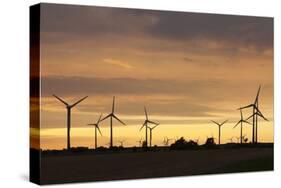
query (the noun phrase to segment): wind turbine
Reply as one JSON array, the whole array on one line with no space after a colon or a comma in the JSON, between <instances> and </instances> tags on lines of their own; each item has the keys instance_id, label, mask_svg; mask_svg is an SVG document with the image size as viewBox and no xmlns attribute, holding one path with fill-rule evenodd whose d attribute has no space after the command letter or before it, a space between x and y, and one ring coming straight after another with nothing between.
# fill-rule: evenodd
<instances>
[{"instance_id":1,"label":"wind turbine","mask_svg":"<svg viewBox=\"0 0 281 188\"><path fill-rule=\"evenodd\" d=\"M140 127L140 132L144 126L145 128L145 137L146 145L147 147L148 139L147 140L148 137L147 133L148 129L148 123L156 125L159 125L159 123L156 123L148 119L148 116L147 111L145 105L144 108L146 118L141 128Z\"/></svg>"},{"instance_id":2,"label":"wind turbine","mask_svg":"<svg viewBox=\"0 0 281 188\"><path fill-rule=\"evenodd\" d=\"M238 109L240 110L240 117L241 115L240 119L233 128L237 127L240 123L240 144L244 143L243 142L243 137L242 139L243 135L243 123L251 124L247 121L245 120L244 120L243 116L242 109Z\"/></svg>"},{"instance_id":3,"label":"wind turbine","mask_svg":"<svg viewBox=\"0 0 281 188\"><path fill-rule=\"evenodd\" d=\"M127 140L120 140L119 142L121 147L123 147L123 143Z\"/></svg>"},{"instance_id":4,"label":"wind turbine","mask_svg":"<svg viewBox=\"0 0 281 188\"><path fill-rule=\"evenodd\" d=\"M258 128L257 130L258 124L258 116L262 117L262 118L267 121L269 120L265 118L259 109L258 106L259 93L260 93L261 86L260 85L254 102L254 103L248 105L240 108L238 109L252 108L253 112L252 115L247 118L246 121L251 118L252 118L253 122L252 137L252 143L257 143L258 141L257 134Z\"/></svg>"},{"instance_id":5,"label":"wind turbine","mask_svg":"<svg viewBox=\"0 0 281 188\"><path fill-rule=\"evenodd\" d=\"M95 133L94 131L95 137L95 149L97 149L97 129L102 137L102 134L100 130L99 125L102 115L103 114L101 114L97 122L93 124L87 124L93 126L94 126Z\"/></svg>"},{"instance_id":6,"label":"wind turbine","mask_svg":"<svg viewBox=\"0 0 281 188\"><path fill-rule=\"evenodd\" d=\"M142 136L141 139L135 142L139 143L140 148L142 144Z\"/></svg>"},{"instance_id":7,"label":"wind turbine","mask_svg":"<svg viewBox=\"0 0 281 188\"><path fill-rule=\"evenodd\" d=\"M148 128L150 132L150 148L152 145L152 133L153 129L157 127L159 125L154 125L156 126L150 127L148 125Z\"/></svg>"},{"instance_id":8,"label":"wind turbine","mask_svg":"<svg viewBox=\"0 0 281 188\"><path fill-rule=\"evenodd\" d=\"M164 138L163 142L165 146L168 146L169 145L169 141L173 140L168 138L169 137L164 137Z\"/></svg>"},{"instance_id":9,"label":"wind turbine","mask_svg":"<svg viewBox=\"0 0 281 188\"><path fill-rule=\"evenodd\" d=\"M217 125L218 125L219 129L218 142L219 146L220 144L221 130L221 127L229 120L225 120L223 123L219 123L215 121L211 120L211 121Z\"/></svg>"},{"instance_id":10,"label":"wind turbine","mask_svg":"<svg viewBox=\"0 0 281 188\"><path fill-rule=\"evenodd\" d=\"M232 144L233 142L233 137L232 137L228 139Z\"/></svg>"},{"instance_id":11,"label":"wind turbine","mask_svg":"<svg viewBox=\"0 0 281 188\"><path fill-rule=\"evenodd\" d=\"M89 96L86 96L83 98L72 104L71 105L66 102L62 99L55 95L53 95L53 96L65 105L67 110L67 150L70 150L71 148L70 137L71 121L71 109L78 104L88 97Z\"/></svg>"},{"instance_id":12,"label":"wind turbine","mask_svg":"<svg viewBox=\"0 0 281 188\"><path fill-rule=\"evenodd\" d=\"M118 118L114 113L115 107L115 95L113 98L112 110L111 113L107 115L107 116L100 120L102 121L108 118L110 118L110 147L114 146L113 145L113 118L120 122L121 124L125 125L125 123Z\"/></svg>"}]
</instances>

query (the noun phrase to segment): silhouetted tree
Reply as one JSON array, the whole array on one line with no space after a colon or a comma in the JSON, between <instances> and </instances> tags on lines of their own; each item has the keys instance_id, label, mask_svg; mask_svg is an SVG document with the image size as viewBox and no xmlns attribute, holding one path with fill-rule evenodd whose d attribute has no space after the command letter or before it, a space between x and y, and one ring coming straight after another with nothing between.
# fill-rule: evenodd
<instances>
[{"instance_id":1,"label":"silhouetted tree","mask_svg":"<svg viewBox=\"0 0 281 188\"><path fill-rule=\"evenodd\" d=\"M197 142L193 141L194 140L187 141L183 138L185 137L181 137L181 138L175 141L175 143L171 144L170 149L175 150L191 149L195 149L198 145Z\"/></svg>"},{"instance_id":2,"label":"silhouetted tree","mask_svg":"<svg viewBox=\"0 0 281 188\"><path fill-rule=\"evenodd\" d=\"M207 138L205 143L204 146L209 147L215 146L216 144L213 137L209 137L211 138Z\"/></svg>"}]
</instances>

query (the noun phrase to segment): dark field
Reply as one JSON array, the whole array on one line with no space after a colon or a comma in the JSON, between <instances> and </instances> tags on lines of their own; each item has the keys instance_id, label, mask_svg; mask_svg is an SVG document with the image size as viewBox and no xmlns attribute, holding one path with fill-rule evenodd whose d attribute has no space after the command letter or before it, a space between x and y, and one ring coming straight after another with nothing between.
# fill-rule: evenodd
<instances>
[{"instance_id":1,"label":"dark field","mask_svg":"<svg viewBox=\"0 0 281 188\"><path fill-rule=\"evenodd\" d=\"M173 151L165 150L141 152L98 153L68 154L44 155L41 159L41 184L49 184L73 182L88 181L116 180L127 179L148 178L174 176L197 175L204 174L237 172L273 170L273 146L259 147L237 148L211 149L188 150L178 151Z\"/></svg>"}]
</instances>

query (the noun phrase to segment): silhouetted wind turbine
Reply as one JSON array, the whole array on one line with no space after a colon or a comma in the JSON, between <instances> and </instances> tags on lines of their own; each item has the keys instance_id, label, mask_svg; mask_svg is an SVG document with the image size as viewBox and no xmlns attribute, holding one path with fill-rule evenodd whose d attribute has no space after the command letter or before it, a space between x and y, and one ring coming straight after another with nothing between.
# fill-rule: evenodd
<instances>
[{"instance_id":1,"label":"silhouetted wind turbine","mask_svg":"<svg viewBox=\"0 0 281 188\"><path fill-rule=\"evenodd\" d=\"M110 118L110 147L114 146L113 145L113 118L120 122L121 124L125 125L125 123L118 118L114 113L115 107L115 95L113 98L112 110L111 113L107 115L107 116L100 120L102 121L108 118Z\"/></svg>"},{"instance_id":2,"label":"silhouetted wind turbine","mask_svg":"<svg viewBox=\"0 0 281 188\"><path fill-rule=\"evenodd\" d=\"M148 138L147 140L148 136L147 134L148 128L148 123L156 125L160 125L159 124L152 121L148 119L148 116L147 111L145 106L144 109L146 118L141 128L140 127L140 132L144 126L145 128L145 135L146 147L148 143Z\"/></svg>"},{"instance_id":3,"label":"silhouetted wind turbine","mask_svg":"<svg viewBox=\"0 0 281 188\"><path fill-rule=\"evenodd\" d=\"M169 145L169 141L173 140L168 138L169 137L164 137L163 143L166 147L167 146Z\"/></svg>"},{"instance_id":4,"label":"silhouetted wind turbine","mask_svg":"<svg viewBox=\"0 0 281 188\"><path fill-rule=\"evenodd\" d=\"M153 129L157 127L159 125L154 125L156 126L150 127L148 125L148 128L150 132L150 148L152 145L152 133Z\"/></svg>"},{"instance_id":5,"label":"silhouetted wind turbine","mask_svg":"<svg viewBox=\"0 0 281 188\"><path fill-rule=\"evenodd\" d=\"M222 126L229 120L226 120L222 123L221 124L215 121L211 120L212 122L218 125L219 129L218 141L219 143L217 144L220 144L221 132L221 126Z\"/></svg>"},{"instance_id":6,"label":"silhouetted wind turbine","mask_svg":"<svg viewBox=\"0 0 281 188\"><path fill-rule=\"evenodd\" d=\"M88 97L88 96L85 97L79 100L71 105L66 102L57 96L55 95L53 95L53 96L65 105L67 110L67 150L70 150L71 146L70 140L70 136L71 122L71 109L78 104Z\"/></svg>"},{"instance_id":7,"label":"silhouetted wind turbine","mask_svg":"<svg viewBox=\"0 0 281 188\"><path fill-rule=\"evenodd\" d=\"M141 139L135 142L138 142L140 147L141 147L142 143L142 136Z\"/></svg>"},{"instance_id":8,"label":"silhouetted wind turbine","mask_svg":"<svg viewBox=\"0 0 281 188\"><path fill-rule=\"evenodd\" d=\"M96 131L94 133L95 137L94 135L95 139L94 137L95 141L95 149L97 149L97 129L102 137L102 134L100 130L99 125L102 115L103 114L101 114L97 122L93 124L87 124L93 126L94 126L94 130Z\"/></svg>"},{"instance_id":9,"label":"silhouetted wind turbine","mask_svg":"<svg viewBox=\"0 0 281 188\"><path fill-rule=\"evenodd\" d=\"M267 121L269 120L265 118L259 109L258 106L259 93L260 93L261 86L260 85L254 102L254 103L248 105L240 108L238 109L252 108L253 112L252 115L247 118L246 121L251 118L252 118L253 122L252 137L252 143L257 143L258 140L257 135L258 116L262 117L262 118Z\"/></svg>"},{"instance_id":10,"label":"silhouetted wind turbine","mask_svg":"<svg viewBox=\"0 0 281 188\"><path fill-rule=\"evenodd\" d=\"M228 139L232 144L233 142L233 137L232 137Z\"/></svg>"},{"instance_id":11,"label":"silhouetted wind turbine","mask_svg":"<svg viewBox=\"0 0 281 188\"><path fill-rule=\"evenodd\" d=\"M119 142L121 147L123 147L123 143L127 140L120 140Z\"/></svg>"},{"instance_id":12,"label":"silhouetted wind turbine","mask_svg":"<svg viewBox=\"0 0 281 188\"><path fill-rule=\"evenodd\" d=\"M243 142L243 137L242 139L243 135L243 123L251 124L247 121L245 120L244 120L243 116L242 109L238 109L240 110L240 119L233 128L237 127L240 123L240 144L244 143Z\"/></svg>"}]
</instances>

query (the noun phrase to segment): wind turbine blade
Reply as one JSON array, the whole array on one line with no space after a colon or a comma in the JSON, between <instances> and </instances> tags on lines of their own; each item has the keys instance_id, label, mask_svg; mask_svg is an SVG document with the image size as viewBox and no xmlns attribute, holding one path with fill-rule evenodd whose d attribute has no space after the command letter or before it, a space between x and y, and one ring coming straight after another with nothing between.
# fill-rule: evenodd
<instances>
[{"instance_id":1,"label":"wind turbine blade","mask_svg":"<svg viewBox=\"0 0 281 188\"><path fill-rule=\"evenodd\" d=\"M252 115L245 119L246 122L248 120L254 116L254 114L252 114Z\"/></svg>"},{"instance_id":2,"label":"wind turbine blade","mask_svg":"<svg viewBox=\"0 0 281 188\"><path fill-rule=\"evenodd\" d=\"M148 120L146 121L152 124L159 125L159 123L154 122L150 120Z\"/></svg>"},{"instance_id":3,"label":"wind turbine blade","mask_svg":"<svg viewBox=\"0 0 281 188\"><path fill-rule=\"evenodd\" d=\"M261 87L261 85L259 85L258 91L256 96L254 104L256 105L258 101L260 91Z\"/></svg>"},{"instance_id":4,"label":"wind turbine blade","mask_svg":"<svg viewBox=\"0 0 281 188\"><path fill-rule=\"evenodd\" d=\"M239 124L240 122L241 124L241 120L237 122L233 128L237 127Z\"/></svg>"},{"instance_id":5,"label":"wind turbine blade","mask_svg":"<svg viewBox=\"0 0 281 188\"><path fill-rule=\"evenodd\" d=\"M242 120L242 122L249 124L251 124L251 123L245 120Z\"/></svg>"},{"instance_id":6,"label":"wind turbine blade","mask_svg":"<svg viewBox=\"0 0 281 188\"><path fill-rule=\"evenodd\" d=\"M114 113L115 105L115 96L113 96L112 111L112 113Z\"/></svg>"},{"instance_id":7,"label":"wind turbine blade","mask_svg":"<svg viewBox=\"0 0 281 188\"><path fill-rule=\"evenodd\" d=\"M89 125L97 125L95 124L86 124Z\"/></svg>"},{"instance_id":8,"label":"wind turbine blade","mask_svg":"<svg viewBox=\"0 0 281 188\"><path fill-rule=\"evenodd\" d=\"M256 111L257 109L257 114L264 119L267 120L263 115L259 109L255 106Z\"/></svg>"},{"instance_id":9,"label":"wind turbine blade","mask_svg":"<svg viewBox=\"0 0 281 188\"><path fill-rule=\"evenodd\" d=\"M68 106L68 103L63 100L57 96L56 95L52 95L56 98L61 102L67 106Z\"/></svg>"},{"instance_id":10,"label":"wind turbine blade","mask_svg":"<svg viewBox=\"0 0 281 188\"><path fill-rule=\"evenodd\" d=\"M152 130L158 126L159 125L155 125L155 126L151 128Z\"/></svg>"},{"instance_id":11,"label":"wind turbine blade","mask_svg":"<svg viewBox=\"0 0 281 188\"><path fill-rule=\"evenodd\" d=\"M148 120L148 117L146 107L144 105L145 117L146 115L146 120Z\"/></svg>"},{"instance_id":12,"label":"wind turbine blade","mask_svg":"<svg viewBox=\"0 0 281 188\"><path fill-rule=\"evenodd\" d=\"M255 108L257 109L257 113L256 114L261 117L265 120L268 121L268 119L263 116L263 114L258 110L260 109Z\"/></svg>"},{"instance_id":13,"label":"wind turbine blade","mask_svg":"<svg viewBox=\"0 0 281 188\"><path fill-rule=\"evenodd\" d=\"M212 120L211 121L219 126L220 126L220 124Z\"/></svg>"},{"instance_id":14,"label":"wind turbine blade","mask_svg":"<svg viewBox=\"0 0 281 188\"><path fill-rule=\"evenodd\" d=\"M221 126L227 122L229 120L225 120L221 125Z\"/></svg>"},{"instance_id":15,"label":"wind turbine blade","mask_svg":"<svg viewBox=\"0 0 281 188\"><path fill-rule=\"evenodd\" d=\"M145 121L139 131L141 131L144 126L145 126L147 122Z\"/></svg>"},{"instance_id":16,"label":"wind turbine blade","mask_svg":"<svg viewBox=\"0 0 281 188\"><path fill-rule=\"evenodd\" d=\"M98 130L101 136L102 136L101 130L100 129L98 125L96 125L96 127Z\"/></svg>"},{"instance_id":17,"label":"wind turbine blade","mask_svg":"<svg viewBox=\"0 0 281 188\"><path fill-rule=\"evenodd\" d=\"M110 117L112 114L108 114L106 117L102 118L99 122L101 122L106 119Z\"/></svg>"},{"instance_id":18,"label":"wind turbine blade","mask_svg":"<svg viewBox=\"0 0 281 188\"><path fill-rule=\"evenodd\" d=\"M89 96L85 96L85 97L79 100L75 103L70 106L73 107L75 106L87 98Z\"/></svg>"},{"instance_id":19,"label":"wind turbine blade","mask_svg":"<svg viewBox=\"0 0 281 188\"><path fill-rule=\"evenodd\" d=\"M243 118L242 109L240 109L240 114L242 120Z\"/></svg>"},{"instance_id":20,"label":"wind turbine blade","mask_svg":"<svg viewBox=\"0 0 281 188\"><path fill-rule=\"evenodd\" d=\"M113 114L113 117L121 123L121 124L126 125L126 124Z\"/></svg>"},{"instance_id":21,"label":"wind turbine blade","mask_svg":"<svg viewBox=\"0 0 281 188\"><path fill-rule=\"evenodd\" d=\"M239 110L242 109L240 110L251 107L254 105L252 104L242 107L240 107Z\"/></svg>"},{"instance_id":22,"label":"wind turbine blade","mask_svg":"<svg viewBox=\"0 0 281 188\"><path fill-rule=\"evenodd\" d=\"M97 124L101 121L102 115L101 113L97 122Z\"/></svg>"}]
</instances>

